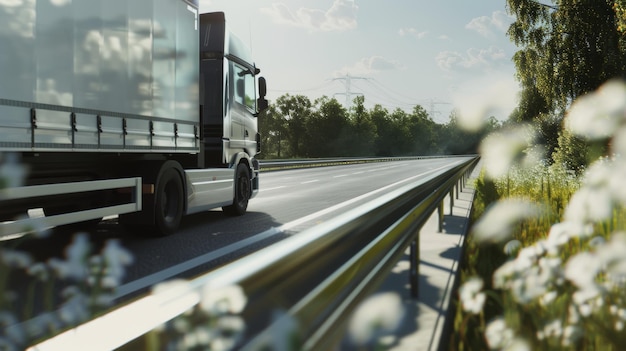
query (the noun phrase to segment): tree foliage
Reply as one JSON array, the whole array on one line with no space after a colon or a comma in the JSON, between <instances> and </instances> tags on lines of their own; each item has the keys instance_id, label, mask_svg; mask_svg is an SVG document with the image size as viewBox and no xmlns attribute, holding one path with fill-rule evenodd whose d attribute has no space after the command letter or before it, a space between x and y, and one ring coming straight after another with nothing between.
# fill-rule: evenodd
<instances>
[{"instance_id":1,"label":"tree foliage","mask_svg":"<svg viewBox=\"0 0 626 351\"><path fill-rule=\"evenodd\" d=\"M456 122L456 117L452 116L448 124L438 124L432 120L427 111L421 105L416 105L410 113L400 109L390 111L377 104L369 110L365 106L363 96L356 97L351 109L346 109L335 99L324 96L312 102L305 96L300 95L292 96L287 94L278 98L260 117L259 121L262 137L262 157L266 159L275 158L296 158L394 156L454 154L476 154L479 142L485 134L499 127L499 123L493 118L485 130L477 133L470 133L462 130Z\"/></svg>"},{"instance_id":2,"label":"tree foliage","mask_svg":"<svg viewBox=\"0 0 626 351\"><path fill-rule=\"evenodd\" d=\"M522 86L522 93L520 105L522 120L530 121L541 113L549 113L555 110L564 110L572 100L581 95L592 91L611 78L624 77L625 61L624 41L623 32L618 31L618 25L625 19L618 17L618 11L623 14L623 8L618 5L625 0L566 0L552 1L553 5L532 0L507 0L508 10L517 18L511 25L507 33L510 38L520 49L513 58L517 71L517 76Z\"/></svg>"},{"instance_id":3,"label":"tree foliage","mask_svg":"<svg viewBox=\"0 0 626 351\"><path fill-rule=\"evenodd\" d=\"M557 152L551 157L567 164L580 166L580 160L574 159L575 155L586 154L588 145L581 143L566 135L559 138L559 128L565 112L574 99L595 90L607 80L626 77L626 0L507 0L508 11L516 17L507 33L512 42L520 48L514 55L513 60L516 67L516 75L521 85L519 105L510 117L513 122L531 122L538 126L542 141L549 154ZM573 148L580 148L577 153Z\"/></svg>"}]
</instances>

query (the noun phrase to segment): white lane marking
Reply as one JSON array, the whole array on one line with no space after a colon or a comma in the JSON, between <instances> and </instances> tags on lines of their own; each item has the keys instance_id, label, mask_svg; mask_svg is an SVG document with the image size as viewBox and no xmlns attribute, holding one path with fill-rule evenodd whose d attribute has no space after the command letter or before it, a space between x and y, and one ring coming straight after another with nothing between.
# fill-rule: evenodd
<instances>
[{"instance_id":1,"label":"white lane marking","mask_svg":"<svg viewBox=\"0 0 626 351\"><path fill-rule=\"evenodd\" d=\"M319 180L317 179L314 180L306 181L299 183L302 184L308 184L316 182L319 182Z\"/></svg>"},{"instance_id":2,"label":"white lane marking","mask_svg":"<svg viewBox=\"0 0 626 351\"><path fill-rule=\"evenodd\" d=\"M333 178L337 178L344 177L348 176L348 174L340 174L342 175L337 175L333 176Z\"/></svg>"},{"instance_id":3,"label":"white lane marking","mask_svg":"<svg viewBox=\"0 0 626 351\"><path fill-rule=\"evenodd\" d=\"M267 191L275 190L287 187L285 186L277 186L279 187L267 188L263 188L260 190L264 192Z\"/></svg>"}]
</instances>

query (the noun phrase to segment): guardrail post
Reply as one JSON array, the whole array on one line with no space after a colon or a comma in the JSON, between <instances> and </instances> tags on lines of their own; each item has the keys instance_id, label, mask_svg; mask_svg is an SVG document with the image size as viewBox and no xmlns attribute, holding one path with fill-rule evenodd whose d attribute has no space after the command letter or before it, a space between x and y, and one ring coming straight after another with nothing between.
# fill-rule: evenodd
<instances>
[{"instance_id":1,"label":"guardrail post","mask_svg":"<svg viewBox=\"0 0 626 351\"><path fill-rule=\"evenodd\" d=\"M418 231L416 239L411 242L410 247L410 271L409 280L411 291L411 296L414 298L418 298L419 276L419 263L420 259L419 250L419 244L420 236Z\"/></svg>"},{"instance_id":2,"label":"guardrail post","mask_svg":"<svg viewBox=\"0 0 626 351\"><path fill-rule=\"evenodd\" d=\"M454 201L454 188L455 187L451 188L449 193L450 201L450 215L453 215ZM458 189L458 186L457 187Z\"/></svg>"},{"instance_id":3,"label":"guardrail post","mask_svg":"<svg viewBox=\"0 0 626 351\"><path fill-rule=\"evenodd\" d=\"M438 232L442 232L443 231L444 213L444 200L442 200L439 205L438 208Z\"/></svg>"},{"instance_id":4,"label":"guardrail post","mask_svg":"<svg viewBox=\"0 0 626 351\"><path fill-rule=\"evenodd\" d=\"M456 198L459 199L459 196L460 192L464 186L463 185L463 177L461 177L457 183L456 190Z\"/></svg>"}]
</instances>

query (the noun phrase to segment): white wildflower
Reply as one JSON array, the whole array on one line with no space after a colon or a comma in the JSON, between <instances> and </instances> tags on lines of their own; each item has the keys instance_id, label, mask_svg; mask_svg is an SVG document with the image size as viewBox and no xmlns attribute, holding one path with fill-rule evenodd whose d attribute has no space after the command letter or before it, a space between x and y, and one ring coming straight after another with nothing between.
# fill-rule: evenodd
<instances>
[{"instance_id":1,"label":"white wildflower","mask_svg":"<svg viewBox=\"0 0 626 351\"><path fill-rule=\"evenodd\" d=\"M214 332L214 336L210 342L211 350L232 350L241 339L243 337L245 330L245 322L240 316L220 316L213 326Z\"/></svg>"},{"instance_id":2,"label":"white wildflower","mask_svg":"<svg viewBox=\"0 0 626 351\"><path fill-rule=\"evenodd\" d=\"M626 154L626 126L621 126L613 135L611 146L613 153L622 157ZM618 168L621 174L626 168L622 161ZM619 194L622 195L622 200L626 195L626 191L622 188ZM623 177L620 179L624 179Z\"/></svg>"},{"instance_id":3,"label":"white wildflower","mask_svg":"<svg viewBox=\"0 0 626 351\"><path fill-rule=\"evenodd\" d=\"M626 187L623 185L626 178L626 126L622 128L623 132L623 137L619 138L624 140L619 142L625 145L621 146L621 156L616 156L613 162L613 166L611 170L610 175L607 186L610 190L615 201L622 205L626 205ZM614 144L616 141L614 138Z\"/></svg>"},{"instance_id":4,"label":"white wildflower","mask_svg":"<svg viewBox=\"0 0 626 351\"><path fill-rule=\"evenodd\" d=\"M18 324L18 320L13 314L3 310L0 314L0 326L4 332L4 336L5 336L12 342L18 344L23 344L26 339L25 330Z\"/></svg>"},{"instance_id":5,"label":"white wildflower","mask_svg":"<svg viewBox=\"0 0 626 351\"><path fill-rule=\"evenodd\" d=\"M579 339L583 336L583 330L579 327L575 325L568 325L564 328L563 332L562 343L563 346L568 347L575 345Z\"/></svg>"},{"instance_id":6,"label":"white wildflower","mask_svg":"<svg viewBox=\"0 0 626 351\"><path fill-rule=\"evenodd\" d=\"M88 254L89 256L90 246L86 234L82 233L75 236L71 244L66 249L66 260L60 260L53 257L49 262L50 267L57 272L57 275L61 278L75 279L77 281L85 279L88 275L89 271L86 265Z\"/></svg>"},{"instance_id":7,"label":"white wildflower","mask_svg":"<svg viewBox=\"0 0 626 351\"><path fill-rule=\"evenodd\" d=\"M507 326L506 322L503 318L499 317L488 323L485 332L485 336L488 344L491 349L502 349L506 347L511 344L513 340L515 335L512 329Z\"/></svg>"},{"instance_id":8,"label":"white wildflower","mask_svg":"<svg viewBox=\"0 0 626 351\"><path fill-rule=\"evenodd\" d=\"M546 307L550 305L551 303L555 301L558 296L557 292L553 290L554 291L550 291L546 292L543 296L542 295L539 301L542 306Z\"/></svg>"},{"instance_id":9,"label":"white wildflower","mask_svg":"<svg viewBox=\"0 0 626 351\"><path fill-rule=\"evenodd\" d=\"M200 303L200 307L210 315L216 316L226 314L237 314L242 312L247 302L247 299L243 290L240 286L235 285L219 288L215 288L207 284L203 289Z\"/></svg>"},{"instance_id":10,"label":"white wildflower","mask_svg":"<svg viewBox=\"0 0 626 351\"><path fill-rule=\"evenodd\" d=\"M25 327L29 335L41 335L51 330L56 330L60 329L63 325L54 313L43 313L33 318L27 323Z\"/></svg>"},{"instance_id":11,"label":"white wildflower","mask_svg":"<svg viewBox=\"0 0 626 351\"><path fill-rule=\"evenodd\" d=\"M605 84L595 92L577 98L572 105L565 119L565 125L568 129L576 134L592 139L600 139L610 137L616 129L623 118L626 108L626 88L622 82L612 81Z\"/></svg>"},{"instance_id":12,"label":"white wildflower","mask_svg":"<svg viewBox=\"0 0 626 351\"><path fill-rule=\"evenodd\" d=\"M89 298L74 288L76 287L71 287L65 290L63 294L70 297L60 308L57 312L61 321L70 324L74 324L86 321L90 316L88 305L89 305Z\"/></svg>"},{"instance_id":13,"label":"white wildflower","mask_svg":"<svg viewBox=\"0 0 626 351\"><path fill-rule=\"evenodd\" d=\"M512 281L510 285L510 289L517 301L523 304L526 304L535 299L545 294L548 290L548 280L542 270L538 266L534 266L529 269L522 272L520 277Z\"/></svg>"},{"instance_id":14,"label":"white wildflower","mask_svg":"<svg viewBox=\"0 0 626 351\"><path fill-rule=\"evenodd\" d=\"M595 248L600 246L606 243L606 240L601 236L595 236L591 240L590 239L588 243L590 247Z\"/></svg>"},{"instance_id":15,"label":"white wildflower","mask_svg":"<svg viewBox=\"0 0 626 351\"><path fill-rule=\"evenodd\" d=\"M564 219L567 221L578 221L582 223L595 222L601 221L611 217L613 209L612 195L610 189L607 187L583 187L576 192L571 198L565 210Z\"/></svg>"},{"instance_id":16,"label":"white wildflower","mask_svg":"<svg viewBox=\"0 0 626 351\"><path fill-rule=\"evenodd\" d=\"M591 315L592 311L590 304L586 303L581 303L578 305L578 309L581 317L588 317Z\"/></svg>"},{"instance_id":17,"label":"white wildflower","mask_svg":"<svg viewBox=\"0 0 626 351\"><path fill-rule=\"evenodd\" d=\"M459 289L459 293L463 308L466 311L475 314L477 314L481 312L486 299L485 293L481 292L484 283L482 279L478 277L472 277L465 282Z\"/></svg>"},{"instance_id":18,"label":"white wildflower","mask_svg":"<svg viewBox=\"0 0 626 351\"><path fill-rule=\"evenodd\" d=\"M205 349L210 349L208 346L214 337L208 327L200 326L202 327L196 327L191 330L186 330L186 331L183 337L182 344L183 349L188 350L201 348Z\"/></svg>"},{"instance_id":19,"label":"white wildflower","mask_svg":"<svg viewBox=\"0 0 626 351\"><path fill-rule=\"evenodd\" d=\"M534 134L529 126L521 126L516 128L488 135L481 143L479 149L486 172L487 176L494 179L499 178L507 174L515 162L525 157L525 151L533 144Z\"/></svg>"},{"instance_id":20,"label":"white wildflower","mask_svg":"<svg viewBox=\"0 0 626 351\"><path fill-rule=\"evenodd\" d=\"M405 312L400 297L395 293L381 293L372 296L361 303L351 318L349 324L349 334L353 342L358 345L365 345L380 337L396 330L400 325L404 317Z\"/></svg>"},{"instance_id":21,"label":"white wildflower","mask_svg":"<svg viewBox=\"0 0 626 351\"><path fill-rule=\"evenodd\" d=\"M113 295L105 293L100 293L99 295L95 297L95 302L97 306L104 307L109 307L114 305L115 299Z\"/></svg>"},{"instance_id":22,"label":"white wildflower","mask_svg":"<svg viewBox=\"0 0 626 351\"><path fill-rule=\"evenodd\" d=\"M563 334L563 330L561 321L557 319L550 322L544 325L543 329L537 332L537 339L542 340L548 338L558 338L560 339Z\"/></svg>"},{"instance_id":23,"label":"white wildflower","mask_svg":"<svg viewBox=\"0 0 626 351\"><path fill-rule=\"evenodd\" d=\"M558 248L569 242L572 238L581 236L581 233L585 233L584 226L580 222L565 221L553 225L550 229L548 236L547 241L551 247L553 246Z\"/></svg>"},{"instance_id":24,"label":"white wildflower","mask_svg":"<svg viewBox=\"0 0 626 351\"><path fill-rule=\"evenodd\" d=\"M621 319L625 321L626 321L626 309L622 308L620 308L617 312L617 314L616 315Z\"/></svg>"},{"instance_id":25,"label":"white wildflower","mask_svg":"<svg viewBox=\"0 0 626 351\"><path fill-rule=\"evenodd\" d=\"M50 275L48 269L46 265L40 262L39 262L32 264L27 270L28 274L34 277L35 277L41 281L48 281Z\"/></svg>"},{"instance_id":26,"label":"white wildflower","mask_svg":"<svg viewBox=\"0 0 626 351\"><path fill-rule=\"evenodd\" d=\"M524 219L528 219L537 216L540 212L537 206L529 201L518 199L501 200L490 206L477 222L474 227L475 238L480 242L501 242L508 239L512 234L515 225Z\"/></svg>"},{"instance_id":27,"label":"white wildflower","mask_svg":"<svg viewBox=\"0 0 626 351\"><path fill-rule=\"evenodd\" d=\"M525 340L518 337L515 337L505 349L504 347L504 351L531 351L532 349L529 343Z\"/></svg>"},{"instance_id":28,"label":"white wildflower","mask_svg":"<svg viewBox=\"0 0 626 351\"><path fill-rule=\"evenodd\" d=\"M521 247L521 243L519 240L513 239L515 240L511 240L506 243L503 249L504 253L509 256L515 256L519 251Z\"/></svg>"},{"instance_id":29,"label":"white wildflower","mask_svg":"<svg viewBox=\"0 0 626 351\"><path fill-rule=\"evenodd\" d=\"M30 255L24 252L8 249L0 249L0 257L3 263L7 265L10 268L23 269L27 269L32 263L32 259Z\"/></svg>"},{"instance_id":30,"label":"white wildflower","mask_svg":"<svg viewBox=\"0 0 626 351\"><path fill-rule=\"evenodd\" d=\"M626 283L626 257L624 254L626 251L626 233L614 233L612 237L608 243L598 246L597 249L596 254L607 274L607 277L613 282L617 284L622 284Z\"/></svg>"},{"instance_id":31,"label":"white wildflower","mask_svg":"<svg viewBox=\"0 0 626 351\"><path fill-rule=\"evenodd\" d=\"M255 344L255 349L262 350L285 351L291 351L291 339L298 334L298 325L296 320L290 315L281 311L274 311L272 318L272 323L268 331L260 335Z\"/></svg>"},{"instance_id":32,"label":"white wildflower","mask_svg":"<svg viewBox=\"0 0 626 351\"><path fill-rule=\"evenodd\" d=\"M576 306L577 305L569 305L568 308L568 312L567 316L568 316L567 322L573 325L574 325L580 322L580 318L581 316Z\"/></svg>"},{"instance_id":33,"label":"white wildflower","mask_svg":"<svg viewBox=\"0 0 626 351\"><path fill-rule=\"evenodd\" d=\"M123 277L125 273L125 267L133 263L133 259L132 254L121 246L119 240L108 240L102 254L106 265L106 278L108 281L108 286L114 288L120 285L122 282Z\"/></svg>"},{"instance_id":34,"label":"white wildflower","mask_svg":"<svg viewBox=\"0 0 626 351\"><path fill-rule=\"evenodd\" d=\"M592 253L586 252L581 252L570 258L566 264L564 274L565 272L565 278L569 280L580 289L584 289L596 285L596 277L600 271L601 267L601 263L597 256Z\"/></svg>"},{"instance_id":35,"label":"white wildflower","mask_svg":"<svg viewBox=\"0 0 626 351\"><path fill-rule=\"evenodd\" d=\"M519 275L519 271L517 268L517 260L512 260L504 263L504 264L497 268L493 275L493 284L495 288L504 289L508 287L508 282L513 279Z\"/></svg>"},{"instance_id":36,"label":"white wildflower","mask_svg":"<svg viewBox=\"0 0 626 351\"><path fill-rule=\"evenodd\" d=\"M24 180L26 176L27 171L26 167L21 164L17 153L7 153L3 155L0 154L0 174L0 185L4 184L7 187L11 188L18 187L22 186ZM2 197L2 193L0 190L0 200Z\"/></svg>"}]
</instances>

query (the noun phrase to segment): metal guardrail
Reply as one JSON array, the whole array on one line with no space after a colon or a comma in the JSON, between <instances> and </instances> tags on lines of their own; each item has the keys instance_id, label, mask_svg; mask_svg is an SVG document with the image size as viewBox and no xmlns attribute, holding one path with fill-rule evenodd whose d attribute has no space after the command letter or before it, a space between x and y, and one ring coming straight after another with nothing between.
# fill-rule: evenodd
<instances>
[{"instance_id":1,"label":"metal guardrail","mask_svg":"<svg viewBox=\"0 0 626 351\"><path fill-rule=\"evenodd\" d=\"M286 159L260 160L261 171L267 171L314 167L331 166L346 164L381 162L427 159L437 158L458 157L451 155L439 155L435 156L417 156L395 157L371 157L359 158L355 157L333 158L297 159Z\"/></svg>"},{"instance_id":2,"label":"metal guardrail","mask_svg":"<svg viewBox=\"0 0 626 351\"><path fill-rule=\"evenodd\" d=\"M434 211L439 210L440 228L443 217L443 202L448 194L453 205L455 187L456 196L478 161L478 157L473 156L453 168L437 173L424 181L407 185L351 210L337 217L188 282L184 286L142 298L116 310L31 348L38 351L67 349L67 345L76 345L77 349L108 350L120 347L199 304L203 289L215 289L235 285L243 289L248 301L241 315L247 323L246 333L237 348L252 350L262 349L267 339L286 318L298 325L297 349L310 350L335 349L345 333L345 325L352 311L376 288L407 249L411 248L410 282L414 297L418 294L419 231ZM105 342L94 342L93 335L100 336L106 333ZM275 311L285 311L281 318L275 319Z\"/></svg>"}]
</instances>

